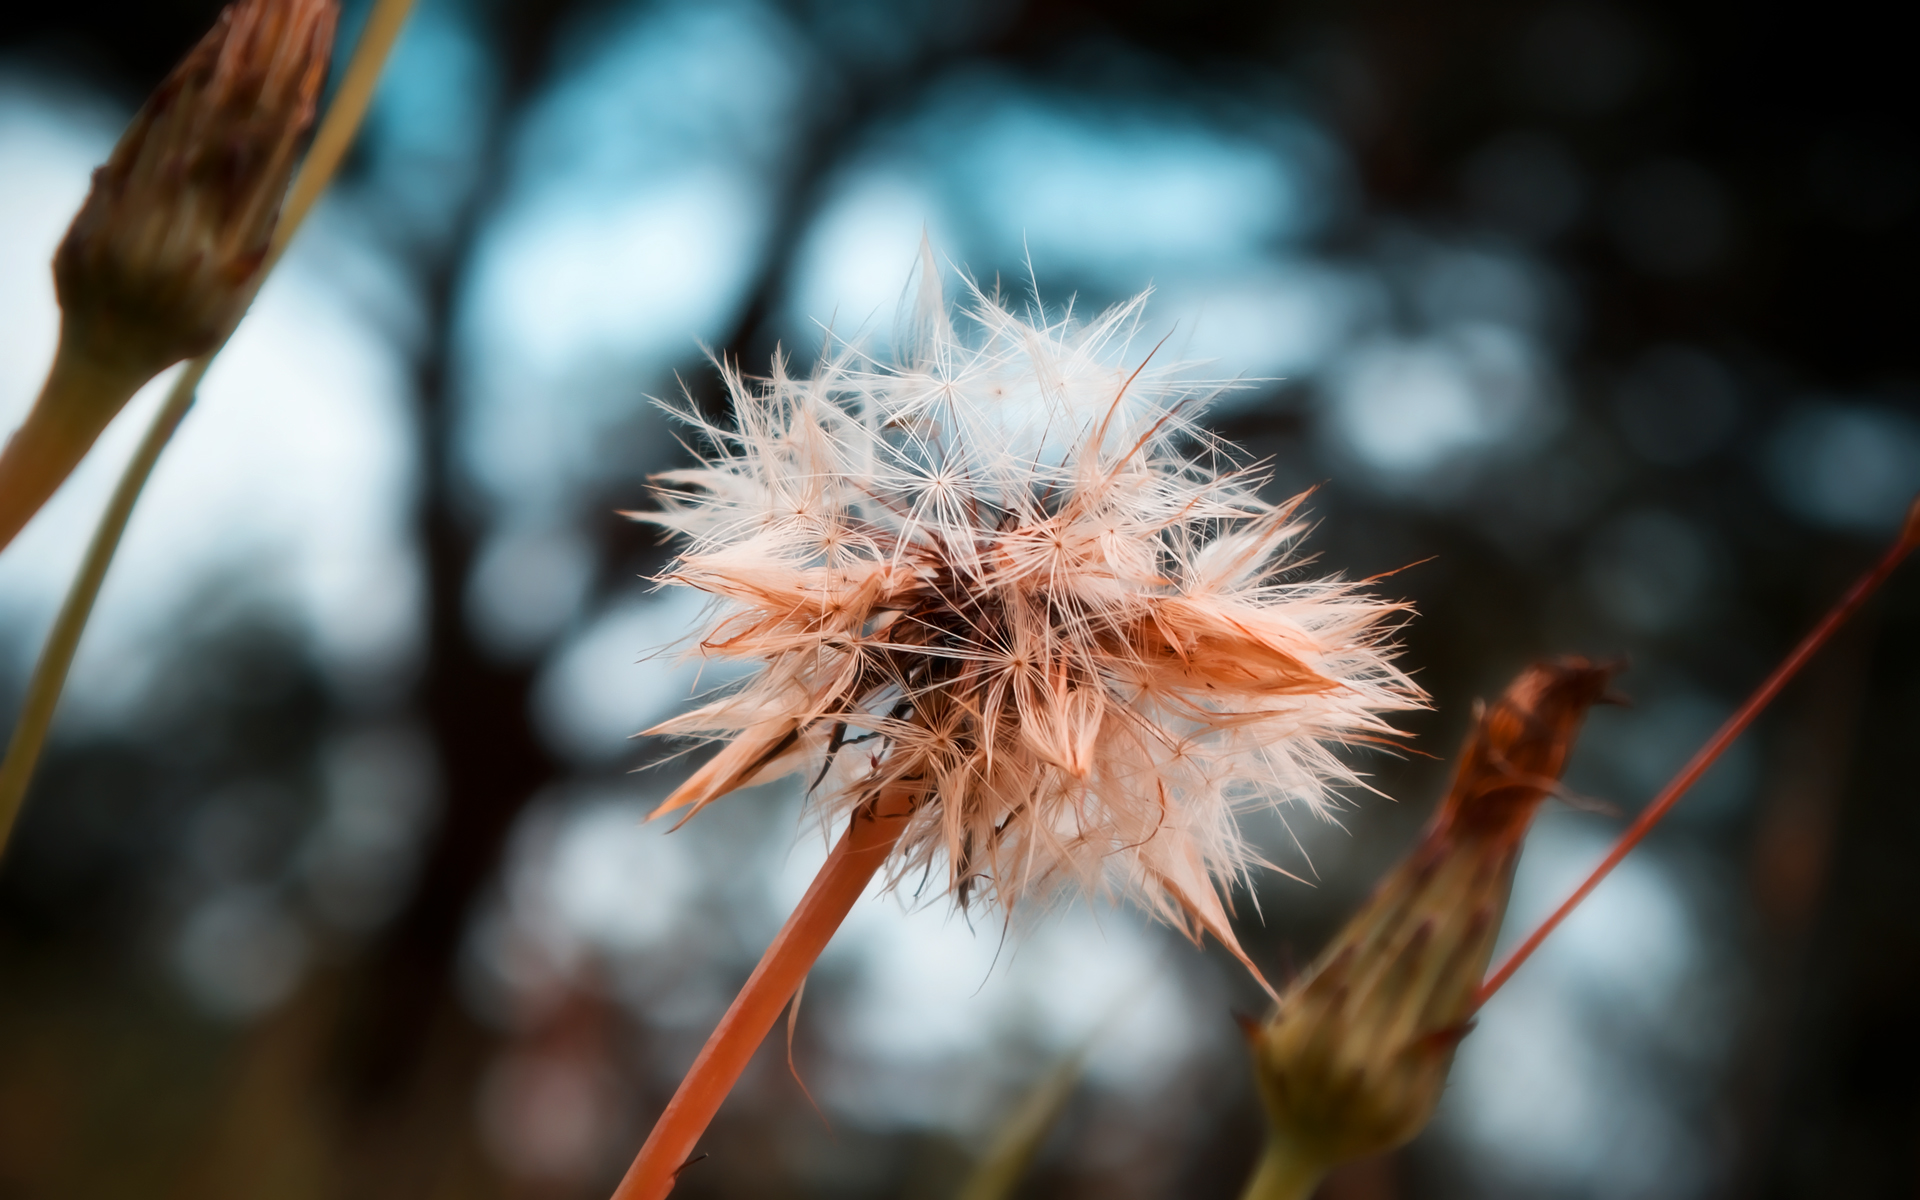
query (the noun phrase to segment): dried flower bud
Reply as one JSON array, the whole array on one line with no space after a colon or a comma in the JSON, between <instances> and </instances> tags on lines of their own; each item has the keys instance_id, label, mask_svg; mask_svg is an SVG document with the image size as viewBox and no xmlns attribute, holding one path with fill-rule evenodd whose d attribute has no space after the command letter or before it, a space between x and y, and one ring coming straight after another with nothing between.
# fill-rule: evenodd
<instances>
[{"instance_id":1,"label":"dried flower bud","mask_svg":"<svg viewBox=\"0 0 1920 1200\"><path fill-rule=\"evenodd\" d=\"M168 365L215 350L237 322L251 298L271 244L300 144L312 122L331 47L337 0L238 0L150 97L93 181L93 187L53 259L55 284L62 311L60 342L46 383L24 422L0 448L0 550L6 545L63 482L130 397Z\"/></svg>"},{"instance_id":2,"label":"dried flower bud","mask_svg":"<svg viewBox=\"0 0 1920 1200\"><path fill-rule=\"evenodd\" d=\"M237 0L152 94L93 181L92 190L54 258L54 275L63 314L63 352L153 375L170 364L213 350L241 316L268 249L300 146L313 120L328 62L336 14L335 0Z\"/></svg>"},{"instance_id":3,"label":"dried flower bud","mask_svg":"<svg viewBox=\"0 0 1920 1200\"><path fill-rule=\"evenodd\" d=\"M1541 800L1556 787L1572 741L1587 710L1602 699L1615 668L1571 659L1529 667L1477 721L1464 749L1449 794L1423 840L1387 877L1312 967L1286 991L1271 1019L1248 1030L1273 1137L1262 1171L1268 1182L1248 1196L1300 1195L1325 1171L1340 1163L1386 1151L1411 1139L1431 1118L1460 1038L1468 1031L1475 991L1487 968L1524 834Z\"/></svg>"}]
</instances>

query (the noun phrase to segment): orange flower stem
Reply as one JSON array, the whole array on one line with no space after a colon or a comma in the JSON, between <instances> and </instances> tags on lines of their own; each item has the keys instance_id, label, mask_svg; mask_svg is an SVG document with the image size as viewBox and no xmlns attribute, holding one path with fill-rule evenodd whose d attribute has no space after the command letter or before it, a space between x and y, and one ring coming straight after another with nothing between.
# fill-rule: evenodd
<instances>
[{"instance_id":1,"label":"orange flower stem","mask_svg":"<svg viewBox=\"0 0 1920 1200\"><path fill-rule=\"evenodd\" d=\"M915 802L911 793L891 790L856 810L846 830L791 916L774 939L699 1054L613 1195L613 1200L660 1200L668 1195L703 1132L819 956L904 832Z\"/></svg>"},{"instance_id":2,"label":"orange flower stem","mask_svg":"<svg viewBox=\"0 0 1920 1200\"><path fill-rule=\"evenodd\" d=\"M138 366L123 368L120 364L99 362L77 352L63 338L40 395L23 422L0 449L0 549L4 549L27 522L56 491L93 444L102 429L151 376Z\"/></svg>"},{"instance_id":3,"label":"orange flower stem","mask_svg":"<svg viewBox=\"0 0 1920 1200\"><path fill-rule=\"evenodd\" d=\"M1916 499L1908 512L1901 535L1873 568L1862 577L1637 817L1607 855L1574 892L1522 942L1477 991L1472 1005L1476 1009L1504 984L1562 922L1636 846L1760 714L1824 644L1853 616L1920 542L1920 499Z\"/></svg>"}]
</instances>

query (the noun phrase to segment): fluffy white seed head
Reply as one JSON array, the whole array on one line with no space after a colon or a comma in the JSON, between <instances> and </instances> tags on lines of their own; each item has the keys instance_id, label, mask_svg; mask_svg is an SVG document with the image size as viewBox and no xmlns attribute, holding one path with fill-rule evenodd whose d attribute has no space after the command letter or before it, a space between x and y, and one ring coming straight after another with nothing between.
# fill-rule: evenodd
<instances>
[{"instance_id":1,"label":"fluffy white seed head","mask_svg":"<svg viewBox=\"0 0 1920 1200\"><path fill-rule=\"evenodd\" d=\"M919 798L893 864L896 879L933 870L963 904L982 895L1005 904L1067 884L1118 888L1196 936L1208 929L1238 953L1216 890L1261 862L1237 828L1244 807L1292 802L1324 813L1336 786L1357 782L1341 748L1393 736L1381 713L1420 706L1423 695L1390 660L1392 622L1403 609L1347 582L1303 576L1294 557L1299 498L1276 506L1256 494L1263 481L1194 423L1209 393L1137 343L1143 296L1084 325L1021 315L975 286L954 329L929 255L898 361L886 365L839 343L811 378L726 376L734 414L731 428L682 412L704 441L700 465L660 477L662 511L639 515L687 538L666 579L716 598L696 652L763 664L746 684L651 730L726 743L654 815L696 811L732 789L805 769L829 815L895 786Z\"/></svg>"}]
</instances>

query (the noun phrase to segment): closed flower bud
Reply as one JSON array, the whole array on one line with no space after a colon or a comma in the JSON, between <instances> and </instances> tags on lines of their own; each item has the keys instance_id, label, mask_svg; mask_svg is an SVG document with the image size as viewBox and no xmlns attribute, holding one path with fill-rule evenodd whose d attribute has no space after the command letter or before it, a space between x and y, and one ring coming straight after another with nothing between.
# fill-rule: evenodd
<instances>
[{"instance_id":1,"label":"closed flower bud","mask_svg":"<svg viewBox=\"0 0 1920 1200\"><path fill-rule=\"evenodd\" d=\"M1574 659L1529 667L1494 706L1480 714L1465 746L1450 792L1422 841L1388 876L1317 961L1285 992L1271 1019L1248 1030L1271 1129L1268 1153L1247 1193L1248 1200L1306 1196L1324 1172L1341 1163L1383 1152L1410 1140L1428 1122L1438 1101L1457 1045L1468 1029L1477 986L1485 974L1525 832L1541 800L1554 789L1585 711L1603 698L1614 669Z\"/></svg>"},{"instance_id":2,"label":"closed flower bud","mask_svg":"<svg viewBox=\"0 0 1920 1200\"><path fill-rule=\"evenodd\" d=\"M102 168L53 262L56 286L72 348L97 361L120 360L157 370L213 349L239 319L268 249L299 149L312 122L329 55L336 12L333 0L240 0L223 11L212 29L150 96Z\"/></svg>"},{"instance_id":3,"label":"closed flower bud","mask_svg":"<svg viewBox=\"0 0 1920 1200\"><path fill-rule=\"evenodd\" d=\"M52 269L63 318L55 361L36 404L0 453L0 548L4 547L64 480L131 396L171 364L211 352L227 337L251 300L271 245L282 204L326 74L336 14L336 0L237 0L149 98L95 177L90 193L56 253Z\"/></svg>"}]
</instances>

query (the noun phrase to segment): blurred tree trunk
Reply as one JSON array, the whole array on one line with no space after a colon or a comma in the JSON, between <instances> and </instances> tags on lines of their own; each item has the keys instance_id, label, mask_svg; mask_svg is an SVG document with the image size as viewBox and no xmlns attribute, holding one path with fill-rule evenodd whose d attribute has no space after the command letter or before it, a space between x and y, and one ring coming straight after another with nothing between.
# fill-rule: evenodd
<instances>
[{"instance_id":1,"label":"blurred tree trunk","mask_svg":"<svg viewBox=\"0 0 1920 1200\"><path fill-rule=\"evenodd\" d=\"M424 280L427 336L416 374L422 483L420 533L427 597L427 650L418 701L442 770L444 808L408 902L351 970L335 1031L334 1083L342 1143L338 1195L355 1199L471 1195L486 1176L473 1121L473 1090L495 1039L466 1013L457 995L459 960L469 914L495 872L515 820L530 798L557 776L559 768L527 719L537 662L500 662L479 645L465 617L465 595L482 535L478 515L462 504L453 363L456 314L477 241L505 185L512 122L547 68L552 42L573 4L501 5L497 36L503 80L499 117L490 127L476 189L459 209L455 232Z\"/></svg>"},{"instance_id":2,"label":"blurred tree trunk","mask_svg":"<svg viewBox=\"0 0 1920 1200\"><path fill-rule=\"evenodd\" d=\"M458 208L454 232L422 278L426 333L416 372L421 483L420 543L426 588L426 655L416 703L436 749L445 803L408 900L391 922L349 961L312 979L294 1003L250 1032L238 1053L227 1100L175 1194L195 1200L221 1196L330 1196L366 1200L497 1194L501 1186L480 1153L473 1117L474 1084L496 1039L467 1016L456 995L459 956L470 910L493 876L515 819L530 797L557 776L558 766L531 727L527 713L536 664L504 664L487 656L464 620L465 591L482 531L458 499L452 360L455 311L478 236L504 184L510 121L545 69L553 36L573 8L565 3L499 7L503 94L475 189Z\"/></svg>"}]
</instances>

